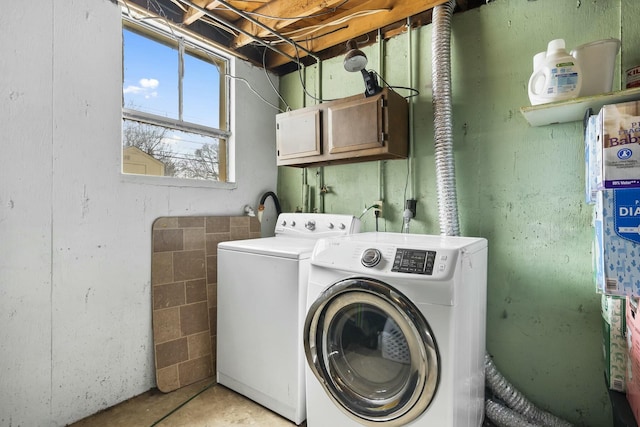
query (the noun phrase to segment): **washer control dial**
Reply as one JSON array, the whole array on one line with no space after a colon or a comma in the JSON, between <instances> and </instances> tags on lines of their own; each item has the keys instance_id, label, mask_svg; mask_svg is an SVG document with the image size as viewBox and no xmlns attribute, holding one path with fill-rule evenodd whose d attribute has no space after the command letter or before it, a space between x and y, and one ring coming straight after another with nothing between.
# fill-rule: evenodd
<instances>
[{"instance_id":1,"label":"washer control dial","mask_svg":"<svg viewBox=\"0 0 640 427\"><path fill-rule=\"evenodd\" d=\"M382 257L381 252L377 249L373 248L369 248L364 251L361 257L361 262L365 267L370 268L374 267L381 261Z\"/></svg>"},{"instance_id":2,"label":"washer control dial","mask_svg":"<svg viewBox=\"0 0 640 427\"><path fill-rule=\"evenodd\" d=\"M310 220L305 223L305 228L306 228L311 231L313 231L315 228L316 224L314 220Z\"/></svg>"}]
</instances>

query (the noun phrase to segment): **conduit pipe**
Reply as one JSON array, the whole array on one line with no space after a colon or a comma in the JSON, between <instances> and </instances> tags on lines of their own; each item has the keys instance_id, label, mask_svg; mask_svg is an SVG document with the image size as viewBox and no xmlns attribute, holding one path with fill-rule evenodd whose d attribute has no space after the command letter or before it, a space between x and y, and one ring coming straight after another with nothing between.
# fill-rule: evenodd
<instances>
[{"instance_id":1,"label":"conduit pipe","mask_svg":"<svg viewBox=\"0 0 640 427\"><path fill-rule=\"evenodd\" d=\"M453 156L451 81L451 58L450 54L451 24L455 0L449 1L433 9L432 60L433 99L434 115L436 173L438 184L438 205L441 235L448 236L460 236L458 216L457 197L455 182L455 170ZM570 427L571 424L537 408L510 384L498 371L489 355L485 355L485 374L486 382L492 392L506 403L506 407L490 399L485 402L486 415L500 427L510 427L514 426L533 427L539 426L550 427Z\"/></svg>"}]
</instances>

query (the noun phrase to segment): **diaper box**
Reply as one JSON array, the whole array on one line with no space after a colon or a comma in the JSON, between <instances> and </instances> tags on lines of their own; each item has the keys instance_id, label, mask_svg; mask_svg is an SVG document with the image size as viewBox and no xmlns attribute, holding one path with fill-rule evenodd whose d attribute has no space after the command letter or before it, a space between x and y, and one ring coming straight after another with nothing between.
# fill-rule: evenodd
<instances>
[{"instance_id":1,"label":"diaper box","mask_svg":"<svg viewBox=\"0 0 640 427\"><path fill-rule=\"evenodd\" d=\"M626 329L626 320L625 315L626 301L624 297L601 295L601 308L603 332L603 351L605 363L605 373L607 384L610 389L622 392L626 392L627 346L627 342L625 337Z\"/></svg>"},{"instance_id":2,"label":"diaper box","mask_svg":"<svg viewBox=\"0 0 640 427\"><path fill-rule=\"evenodd\" d=\"M638 311L638 301L634 298L627 298L625 313L626 319L627 357L627 365L625 383L626 381L626 396L633 414L636 421L640 421L640 314Z\"/></svg>"},{"instance_id":3,"label":"diaper box","mask_svg":"<svg viewBox=\"0 0 640 427\"><path fill-rule=\"evenodd\" d=\"M605 105L601 108L598 118L598 146L602 148L598 152L598 158L596 162L599 166L596 179L598 188L640 188L640 101L633 101L624 103Z\"/></svg>"},{"instance_id":4,"label":"diaper box","mask_svg":"<svg viewBox=\"0 0 640 427\"><path fill-rule=\"evenodd\" d=\"M604 190L598 191L594 217L595 238L593 248L594 267L596 286L597 291L608 295L635 296L640 296L640 189L619 189L617 190Z\"/></svg>"}]
</instances>

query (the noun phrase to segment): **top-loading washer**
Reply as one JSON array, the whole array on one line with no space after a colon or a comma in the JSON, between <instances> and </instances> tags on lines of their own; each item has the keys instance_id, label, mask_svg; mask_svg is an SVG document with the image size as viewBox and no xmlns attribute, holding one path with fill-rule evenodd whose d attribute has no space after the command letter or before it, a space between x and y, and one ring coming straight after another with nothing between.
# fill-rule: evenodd
<instances>
[{"instance_id":1,"label":"top-loading washer","mask_svg":"<svg viewBox=\"0 0 640 427\"><path fill-rule=\"evenodd\" d=\"M318 240L312 256L307 297L308 311L304 327L304 341L307 364L307 427L341 426L479 427L482 423L484 412L484 370L487 260L487 240L480 238L452 237L385 233L363 233L350 236Z\"/></svg>"},{"instance_id":2,"label":"top-loading washer","mask_svg":"<svg viewBox=\"0 0 640 427\"><path fill-rule=\"evenodd\" d=\"M360 221L351 215L327 214L283 213L278 216L274 237L222 242L218 244L217 321L217 381L298 424L306 418L305 400L304 353L302 342L302 327L306 310L306 294L310 255L318 238L330 236L345 235L359 231Z\"/></svg>"}]
</instances>

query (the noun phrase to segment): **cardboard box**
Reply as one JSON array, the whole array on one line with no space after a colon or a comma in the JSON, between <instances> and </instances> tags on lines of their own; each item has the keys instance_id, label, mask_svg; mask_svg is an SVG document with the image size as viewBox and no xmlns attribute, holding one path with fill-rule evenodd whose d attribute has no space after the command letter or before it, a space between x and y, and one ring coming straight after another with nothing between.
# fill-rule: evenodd
<instances>
[{"instance_id":1,"label":"cardboard box","mask_svg":"<svg viewBox=\"0 0 640 427\"><path fill-rule=\"evenodd\" d=\"M638 313L638 306L637 299L630 297L626 299L626 330L628 354L627 353L626 395L636 422L640 421L640 313Z\"/></svg>"},{"instance_id":2,"label":"cardboard box","mask_svg":"<svg viewBox=\"0 0 640 427\"><path fill-rule=\"evenodd\" d=\"M599 189L612 188L640 188L640 100L618 104L604 105L599 114L598 123L598 143L602 148L598 154L601 166L597 172L597 184Z\"/></svg>"},{"instance_id":3,"label":"cardboard box","mask_svg":"<svg viewBox=\"0 0 640 427\"><path fill-rule=\"evenodd\" d=\"M593 257L597 291L609 295L632 296L640 296L640 189L620 189L618 190L603 190L598 192L594 220L595 236Z\"/></svg>"},{"instance_id":4,"label":"cardboard box","mask_svg":"<svg viewBox=\"0 0 640 427\"><path fill-rule=\"evenodd\" d=\"M622 392L626 391L627 348L626 333L626 320L625 316L626 298L620 297L601 295L601 307L603 331L603 349L605 364L605 373L607 384L610 389Z\"/></svg>"}]
</instances>

